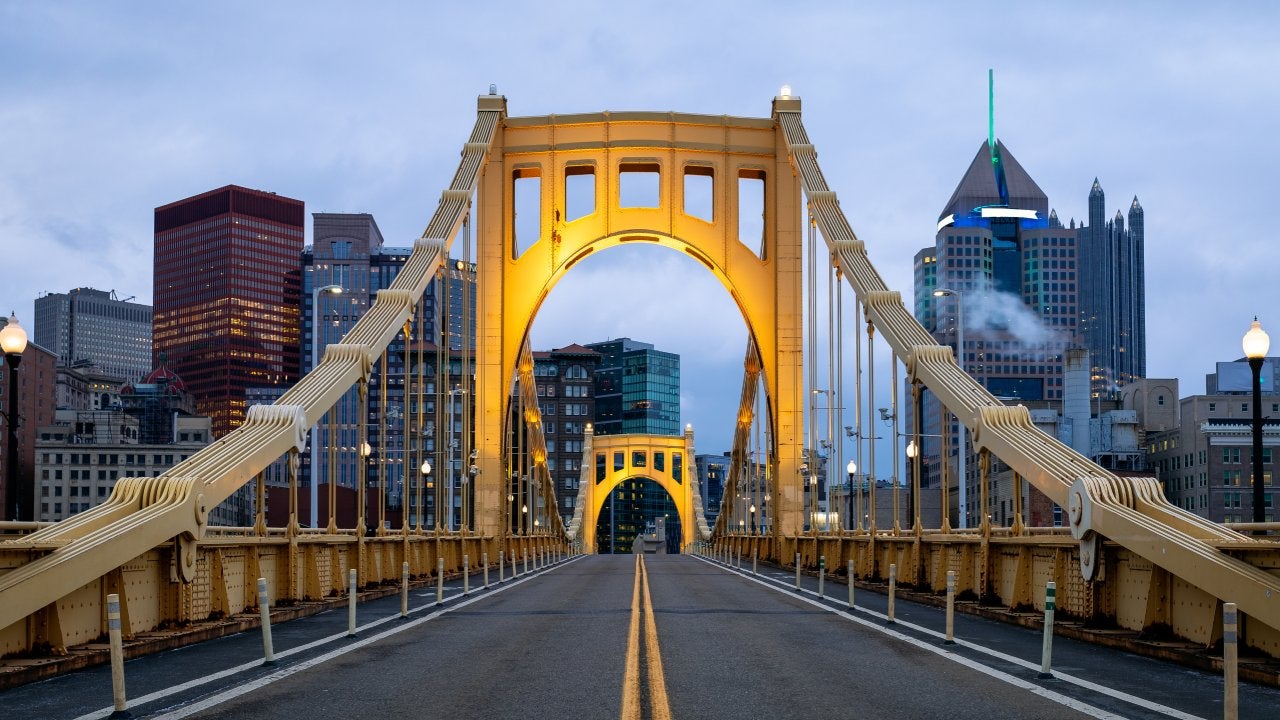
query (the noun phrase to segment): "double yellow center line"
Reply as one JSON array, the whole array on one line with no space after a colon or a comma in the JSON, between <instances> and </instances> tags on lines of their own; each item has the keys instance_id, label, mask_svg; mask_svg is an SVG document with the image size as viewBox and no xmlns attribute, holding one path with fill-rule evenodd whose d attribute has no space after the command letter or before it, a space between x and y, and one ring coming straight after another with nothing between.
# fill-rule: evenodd
<instances>
[{"instance_id":1,"label":"double yellow center line","mask_svg":"<svg viewBox=\"0 0 1280 720\"><path fill-rule=\"evenodd\" d=\"M654 720L670 720L671 714L663 670L656 626L643 554L636 554L635 572L624 676L622 688L621 720L642 720L640 659L641 649L641 616L643 615L644 652L650 716Z\"/></svg>"}]
</instances>

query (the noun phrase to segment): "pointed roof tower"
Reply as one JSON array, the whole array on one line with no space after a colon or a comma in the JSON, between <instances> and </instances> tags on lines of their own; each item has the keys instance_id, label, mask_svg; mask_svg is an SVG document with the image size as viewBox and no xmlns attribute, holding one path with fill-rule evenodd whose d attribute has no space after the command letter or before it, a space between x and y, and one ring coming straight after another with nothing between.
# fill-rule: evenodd
<instances>
[{"instance_id":1,"label":"pointed roof tower","mask_svg":"<svg viewBox=\"0 0 1280 720\"><path fill-rule=\"evenodd\" d=\"M1040 217L1046 217L1048 212L1047 196L1025 170L1002 142L997 139L996 148L1004 175L1007 196L1002 197L991 160L992 155L989 144L985 142L980 146L974 158L940 215L939 220L951 214L963 216L977 208L985 206L1007 206L1014 209L1035 210Z\"/></svg>"},{"instance_id":2,"label":"pointed roof tower","mask_svg":"<svg viewBox=\"0 0 1280 720\"><path fill-rule=\"evenodd\" d=\"M1095 177L1091 189L1090 193L1090 197L1103 194L1103 190L1101 186L1097 177Z\"/></svg>"}]
</instances>

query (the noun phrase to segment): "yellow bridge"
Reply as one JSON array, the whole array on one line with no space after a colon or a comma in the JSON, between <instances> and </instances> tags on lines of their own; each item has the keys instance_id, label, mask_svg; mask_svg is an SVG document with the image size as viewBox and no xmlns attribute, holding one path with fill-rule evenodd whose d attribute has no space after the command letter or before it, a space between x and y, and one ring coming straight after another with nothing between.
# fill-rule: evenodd
<instances>
[{"instance_id":1,"label":"yellow bridge","mask_svg":"<svg viewBox=\"0 0 1280 720\"><path fill-rule=\"evenodd\" d=\"M118 593L125 636L247 610L258 603L252 579L266 577L272 602L323 598L341 592L350 568L365 586L396 580L405 561L416 578L459 569L464 555L494 557L575 545L590 552L600 505L619 481L642 476L659 483L677 502L685 546L700 542L786 564L799 552L804 564L843 570L850 560L859 578L882 578L895 563L901 583L940 592L948 570L957 571L959 590L1012 607L1041 606L1044 582L1057 582L1059 612L1139 630L1159 626L1205 646L1220 639L1223 601L1239 604L1242 642L1272 657L1280 656L1280 553L1273 542L1240 534L1172 506L1153 479L1117 477L1035 428L1025 408L1005 406L956 366L950 348L937 344L878 275L822 173L796 97L776 96L769 117L754 118L647 112L508 117L505 97L480 96L477 119L452 181L402 271L340 343L328 346L320 364L272 406L251 408L246 424L158 478L122 478L108 502L60 523L0 542L0 654L56 653L100 637L106 631L105 597ZM726 496L714 529L702 521L691 437L586 436L576 516L566 528L555 508L532 373L529 330L540 305L559 279L587 256L628 242L660 245L695 259L720 281L744 315L749 337ZM1068 511L1069 531L1025 527L1019 514L1010 527L993 527L986 517L974 531L922 527L919 486L912 487L906 523L881 528L819 522L806 483L805 400L804 262L822 261L856 297L869 344L879 336L892 352L894 378L901 365L916 397L925 388L972 434L983 498L987 498L992 457ZM375 533L299 527L296 476L307 432L354 386L367 418L367 383L396 335L415 333L418 306L474 207L477 219L477 324L472 470L461 531L409 526ZM291 520L284 528L222 529L207 525L208 510L282 460L289 472ZM540 177L539 236L525 247L515 241L514 183ZM743 178L763 183L765 224L759 247L740 242L738 186ZM541 502L541 523L513 522L509 478L528 476ZM627 173L657 174L658 202L650 207L625 207L620 187ZM711 178L711 215L690 215L685 193L690 178ZM569 218L564 194L571 176L593 188L591 211Z\"/></svg>"}]
</instances>

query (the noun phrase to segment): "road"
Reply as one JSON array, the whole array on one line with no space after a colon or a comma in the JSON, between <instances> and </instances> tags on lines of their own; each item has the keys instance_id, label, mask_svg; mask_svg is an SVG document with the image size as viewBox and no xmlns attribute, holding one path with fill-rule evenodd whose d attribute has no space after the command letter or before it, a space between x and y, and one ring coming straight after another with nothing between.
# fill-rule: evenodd
<instances>
[{"instance_id":1,"label":"road","mask_svg":"<svg viewBox=\"0 0 1280 720\"><path fill-rule=\"evenodd\" d=\"M898 601L895 624L885 621L885 597L860 590L856 613L847 613L845 586L827 583L828 600L817 598L812 577L802 594L790 587L795 576L773 568L757 576L689 555L579 557L499 585L463 596L459 582L452 583L443 606L436 606L434 591L414 591L409 618L400 619L398 597L361 605L357 636L346 637L346 613L337 610L275 627L276 665L262 665L260 635L247 633L130 661L125 666L132 716L154 718L552 718L654 718L1088 718L1221 717L1222 680L1211 675L1058 637L1053 679L1039 680L1039 633L968 616L957 616L955 646L942 644L940 610ZM110 714L110 676L104 666L0 693L0 716L8 720L35 718L102 718ZM1275 717L1280 690L1241 685L1241 718Z\"/></svg>"}]
</instances>

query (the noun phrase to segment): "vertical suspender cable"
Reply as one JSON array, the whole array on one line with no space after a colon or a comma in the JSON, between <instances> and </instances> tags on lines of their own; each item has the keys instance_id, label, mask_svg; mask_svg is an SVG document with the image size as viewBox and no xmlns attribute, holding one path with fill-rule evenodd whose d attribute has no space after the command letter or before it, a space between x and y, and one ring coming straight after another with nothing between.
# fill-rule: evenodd
<instances>
[{"instance_id":1,"label":"vertical suspender cable","mask_svg":"<svg viewBox=\"0 0 1280 720\"><path fill-rule=\"evenodd\" d=\"M450 307L449 257L445 257L438 280L437 291L437 334L440 340L436 350L436 381L434 414L436 421L435 447L436 462L436 480L433 488L434 528L437 533L442 529L444 506L442 499L445 485L450 479L450 467L445 453L452 436L452 426L448 427L444 407L451 366Z\"/></svg>"},{"instance_id":2,"label":"vertical suspender cable","mask_svg":"<svg viewBox=\"0 0 1280 720\"><path fill-rule=\"evenodd\" d=\"M474 283L470 282L471 270L471 243L470 220L471 210L469 206L463 217L463 275L462 279L463 297L463 343L462 414L461 461L462 488L460 529L465 530L469 528L470 467L472 463L472 438L471 434L474 405L472 381L472 345L475 335L473 328L472 290Z\"/></svg>"},{"instance_id":3,"label":"vertical suspender cable","mask_svg":"<svg viewBox=\"0 0 1280 720\"><path fill-rule=\"evenodd\" d=\"M837 272L833 254L829 255L827 266L827 362L828 368L827 379L826 406L828 457L824 481L828 496L827 511L825 515L824 528L828 531L832 530L830 521L832 505L830 495L834 479L841 468L841 450L835 424L836 403L835 358L835 335L833 306L835 295L834 286Z\"/></svg>"},{"instance_id":4,"label":"vertical suspender cable","mask_svg":"<svg viewBox=\"0 0 1280 720\"><path fill-rule=\"evenodd\" d=\"M876 447L877 431L873 423L868 443L868 465L867 469L868 483L868 531L875 534L877 513L876 498L875 453ZM875 362L874 339L875 335L873 326L868 315L866 326L867 336L867 352L868 372L867 395L867 412L869 417L874 418L875 407L874 398L874 374Z\"/></svg>"},{"instance_id":5,"label":"vertical suspender cable","mask_svg":"<svg viewBox=\"0 0 1280 720\"><path fill-rule=\"evenodd\" d=\"M808 469L808 478L802 477L802 481L809 483L801 490L807 493L809 499L808 520L811 532L817 532L816 523L817 497L816 486L809 482L817 474L815 446L816 428L815 392L817 381L817 300L816 219L810 211L808 234L808 280L805 284L808 309L807 327L808 335L806 348L808 359L808 384L806 421L807 439L803 463ZM813 466L809 467L811 461Z\"/></svg>"},{"instance_id":6,"label":"vertical suspender cable","mask_svg":"<svg viewBox=\"0 0 1280 720\"><path fill-rule=\"evenodd\" d=\"M899 365L896 353L891 351L891 366L892 370L891 387L892 451L893 459L893 488L892 492L893 504L893 533L896 537L901 531L899 498L901 481L900 468L901 453L899 443L900 433L899 406L898 401Z\"/></svg>"},{"instance_id":7,"label":"vertical suspender cable","mask_svg":"<svg viewBox=\"0 0 1280 720\"><path fill-rule=\"evenodd\" d=\"M838 264L835 269L836 274L835 327L834 342L836 349L836 378L835 388L841 423L837 423L834 441L838 448L837 458L835 473L844 472L845 464L843 455L844 449L843 440L840 436L840 425L842 424L845 410L844 387L843 340L843 286L841 273ZM843 513L845 519L841 524L841 529L851 529L849 513ZM849 486L848 492L852 492L853 488ZM840 499L847 502L846 498Z\"/></svg>"},{"instance_id":8,"label":"vertical suspender cable","mask_svg":"<svg viewBox=\"0 0 1280 720\"><path fill-rule=\"evenodd\" d=\"M856 499L854 523L859 533L863 528L863 506L862 477L867 471L863 455L863 444L864 438L862 418L862 342L861 337L862 315L862 303L855 298L855 316L854 320L855 334L855 395L854 399L855 457L858 473L854 478Z\"/></svg>"}]
</instances>

